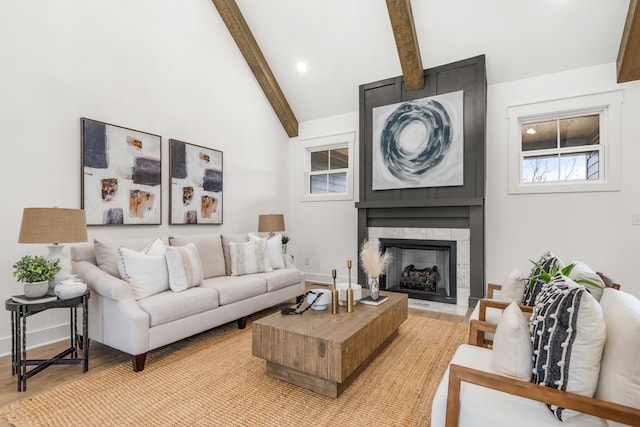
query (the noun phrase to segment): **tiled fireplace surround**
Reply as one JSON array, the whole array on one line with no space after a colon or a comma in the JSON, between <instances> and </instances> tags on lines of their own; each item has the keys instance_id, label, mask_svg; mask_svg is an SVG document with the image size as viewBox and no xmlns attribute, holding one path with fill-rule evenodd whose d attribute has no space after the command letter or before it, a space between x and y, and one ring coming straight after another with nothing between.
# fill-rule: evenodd
<instances>
[{"instance_id":1,"label":"tiled fireplace surround","mask_svg":"<svg viewBox=\"0 0 640 427\"><path fill-rule=\"evenodd\" d=\"M445 240L456 241L457 251L457 286L456 290L457 302L457 306L465 309L468 305L468 300L470 293L470 230L465 228L415 228L393 227L368 227L367 232L370 241L377 241L380 239L404 239L427 240Z\"/></svg>"}]
</instances>

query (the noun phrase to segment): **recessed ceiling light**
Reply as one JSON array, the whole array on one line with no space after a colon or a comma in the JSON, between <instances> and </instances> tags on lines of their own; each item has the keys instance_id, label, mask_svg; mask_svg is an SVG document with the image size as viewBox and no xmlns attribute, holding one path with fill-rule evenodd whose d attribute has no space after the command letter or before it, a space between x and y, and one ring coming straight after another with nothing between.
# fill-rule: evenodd
<instances>
[{"instance_id":1,"label":"recessed ceiling light","mask_svg":"<svg viewBox=\"0 0 640 427\"><path fill-rule=\"evenodd\" d=\"M298 62L297 67L298 71L302 73L303 73L307 72L308 68L307 64L306 63L301 61L302 62Z\"/></svg>"},{"instance_id":2,"label":"recessed ceiling light","mask_svg":"<svg viewBox=\"0 0 640 427\"><path fill-rule=\"evenodd\" d=\"M526 133L530 135L536 134L536 130L534 128L530 128L526 130Z\"/></svg>"}]
</instances>

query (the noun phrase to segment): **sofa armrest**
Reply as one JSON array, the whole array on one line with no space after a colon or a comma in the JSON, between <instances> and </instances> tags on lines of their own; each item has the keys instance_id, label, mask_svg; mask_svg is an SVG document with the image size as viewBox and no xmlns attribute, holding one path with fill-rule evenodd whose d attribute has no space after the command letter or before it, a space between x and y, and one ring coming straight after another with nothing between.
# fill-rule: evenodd
<instances>
[{"instance_id":1,"label":"sofa armrest","mask_svg":"<svg viewBox=\"0 0 640 427\"><path fill-rule=\"evenodd\" d=\"M132 288L124 281L107 273L91 262L85 261L73 261L73 273L78 275L87 285L91 291L95 292L106 298L117 301L121 301L134 298Z\"/></svg>"},{"instance_id":2,"label":"sofa armrest","mask_svg":"<svg viewBox=\"0 0 640 427\"><path fill-rule=\"evenodd\" d=\"M461 383L465 382L548 404L555 405L590 415L630 425L637 425L640 418L640 410L626 406L551 388L463 366L450 364L445 427L451 427L458 426L460 410L460 397Z\"/></svg>"}]
</instances>

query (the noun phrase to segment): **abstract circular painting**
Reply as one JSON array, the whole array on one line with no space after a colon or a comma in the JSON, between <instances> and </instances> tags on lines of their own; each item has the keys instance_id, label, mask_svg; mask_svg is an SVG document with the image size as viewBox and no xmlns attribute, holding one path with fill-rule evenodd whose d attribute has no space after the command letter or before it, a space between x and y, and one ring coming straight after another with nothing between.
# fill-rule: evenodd
<instances>
[{"instance_id":1,"label":"abstract circular painting","mask_svg":"<svg viewBox=\"0 0 640 427\"><path fill-rule=\"evenodd\" d=\"M374 108L372 112L373 120L372 142L373 146L372 178L373 190L451 186L463 186L463 91L456 92Z\"/></svg>"}]
</instances>

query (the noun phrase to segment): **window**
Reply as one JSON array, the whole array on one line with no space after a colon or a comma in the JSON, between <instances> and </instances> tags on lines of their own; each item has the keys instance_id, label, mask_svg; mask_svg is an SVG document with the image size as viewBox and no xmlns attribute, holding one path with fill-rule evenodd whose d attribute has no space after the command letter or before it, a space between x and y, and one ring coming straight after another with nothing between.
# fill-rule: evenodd
<instances>
[{"instance_id":1,"label":"window","mask_svg":"<svg viewBox=\"0 0 640 427\"><path fill-rule=\"evenodd\" d=\"M527 193L598 191L619 190L620 105L622 101L622 91L617 91L513 107L509 108L508 113L510 130L509 139L509 193Z\"/></svg>"},{"instance_id":2,"label":"window","mask_svg":"<svg viewBox=\"0 0 640 427\"><path fill-rule=\"evenodd\" d=\"M347 190L347 178L349 155L349 151L347 147L329 149L314 151L309 151L311 170L309 173L309 194L320 194L333 193L346 194Z\"/></svg>"},{"instance_id":3,"label":"window","mask_svg":"<svg viewBox=\"0 0 640 427\"><path fill-rule=\"evenodd\" d=\"M354 133L349 133L313 139L304 141L306 150L305 169L305 193L304 200L352 200L352 152Z\"/></svg>"}]
</instances>

